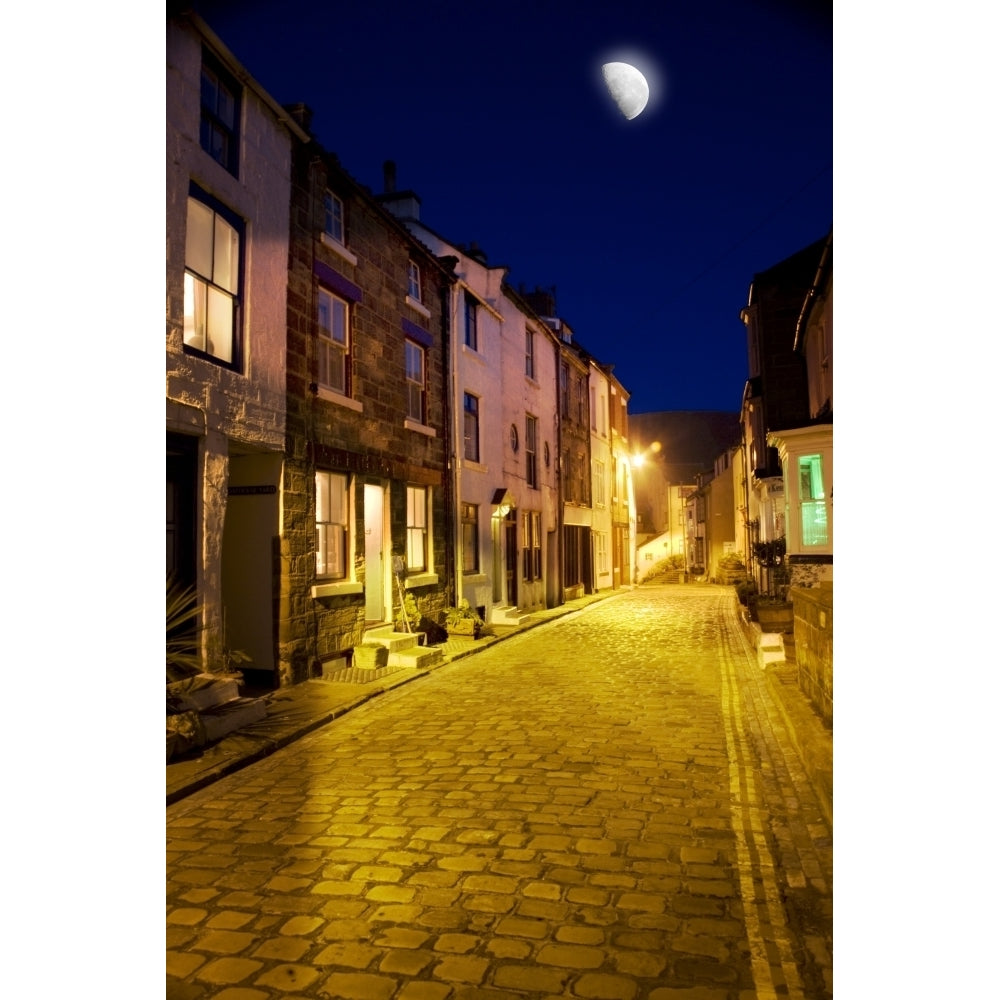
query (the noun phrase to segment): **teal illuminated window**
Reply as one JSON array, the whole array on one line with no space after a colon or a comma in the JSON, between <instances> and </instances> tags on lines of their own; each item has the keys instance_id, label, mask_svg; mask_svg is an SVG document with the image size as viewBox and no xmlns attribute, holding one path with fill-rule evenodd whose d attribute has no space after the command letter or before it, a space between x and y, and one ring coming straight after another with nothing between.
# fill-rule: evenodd
<instances>
[{"instance_id":1,"label":"teal illuminated window","mask_svg":"<svg viewBox=\"0 0 1000 1000\"><path fill-rule=\"evenodd\" d=\"M798 463L800 511L803 547L829 545L828 514L828 502L824 486L821 454L800 456Z\"/></svg>"}]
</instances>

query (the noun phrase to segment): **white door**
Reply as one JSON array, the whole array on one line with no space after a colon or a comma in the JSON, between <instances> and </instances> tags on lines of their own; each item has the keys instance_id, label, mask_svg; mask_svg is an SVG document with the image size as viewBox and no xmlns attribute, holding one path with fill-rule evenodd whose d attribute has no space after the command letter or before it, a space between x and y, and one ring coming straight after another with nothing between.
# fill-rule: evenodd
<instances>
[{"instance_id":1,"label":"white door","mask_svg":"<svg viewBox=\"0 0 1000 1000\"><path fill-rule=\"evenodd\" d=\"M366 620L373 622L381 622L385 620L385 572L383 557L384 493L382 486L365 484L364 490L365 544L365 580Z\"/></svg>"}]
</instances>

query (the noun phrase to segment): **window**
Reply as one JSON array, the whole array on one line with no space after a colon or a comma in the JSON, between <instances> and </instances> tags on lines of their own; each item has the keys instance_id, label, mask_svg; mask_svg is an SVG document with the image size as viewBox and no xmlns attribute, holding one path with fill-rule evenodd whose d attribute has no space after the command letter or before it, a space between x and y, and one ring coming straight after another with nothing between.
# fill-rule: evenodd
<instances>
[{"instance_id":1,"label":"window","mask_svg":"<svg viewBox=\"0 0 1000 1000\"><path fill-rule=\"evenodd\" d=\"M526 414L525 421L525 445L526 479L529 487L538 488L537 457L537 418Z\"/></svg>"},{"instance_id":2,"label":"window","mask_svg":"<svg viewBox=\"0 0 1000 1000\"><path fill-rule=\"evenodd\" d=\"M475 298L470 294L466 292L464 303L464 344L474 350L478 350L478 329L477 316L478 304Z\"/></svg>"},{"instance_id":3,"label":"window","mask_svg":"<svg viewBox=\"0 0 1000 1000\"><path fill-rule=\"evenodd\" d=\"M238 365L241 250L243 227L239 218L206 195L204 199L192 195L188 197L185 255L184 298L184 345L233 366Z\"/></svg>"},{"instance_id":4,"label":"window","mask_svg":"<svg viewBox=\"0 0 1000 1000\"><path fill-rule=\"evenodd\" d=\"M825 495L822 467L822 459L820 454L812 454L799 457L798 465L802 539L802 547L817 546L825 546L829 544L827 499Z\"/></svg>"},{"instance_id":5,"label":"window","mask_svg":"<svg viewBox=\"0 0 1000 1000\"><path fill-rule=\"evenodd\" d=\"M464 397L464 458L475 462L479 462L479 398L471 394L465 392Z\"/></svg>"},{"instance_id":6,"label":"window","mask_svg":"<svg viewBox=\"0 0 1000 1000\"><path fill-rule=\"evenodd\" d=\"M318 382L344 395L349 395L349 322L348 303L321 287L318 291L318 339L317 343L318 365Z\"/></svg>"},{"instance_id":7,"label":"window","mask_svg":"<svg viewBox=\"0 0 1000 1000\"><path fill-rule=\"evenodd\" d=\"M528 378L535 379L535 360L534 331L527 329L525 336L525 373Z\"/></svg>"},{"instance_id":8,"label":"window","mask_svg":"<svg viewBox=\"0 0 1000 1000\"><path fill-rule=\"evenodd\" d=\"M605 489L606 473L605 463L601 461L595 461L594 466L594 501L596 505L603 506L606 504L606 493Z\"/></svg>"},{"instance_id":9,"label":"window","mask_svg":"<svg viewBox=\"0 0 1000 1000\"><path fill-rule=\"evenodd\" d=\"M405 363L408 397L407 416L421 423L425 423L425 349L408 338L405 342Z\"/></svg>"},{"instance_id":10,"label":"window","mask_svg":"<svg viewBox=\"0 0 1000 1000\"><path fill-rule=\"evenodd\" d=\"M607 573L609 568L608 563L608 537L606 532L594 531L596 569L598 573Z\"/></svg>"},{"instance_id":11,"label":"window","mask_svg":"<svg viewBox=\"0 0 1000 1000\"><path fill-rule=\"evenodd\" d=\"M347 574L348 502L347 475L317 470L316 477L316 576L342 580Z\"/></svg>"},{"instance_id":12,"label":"window","mask_svg":"<svg viewBox=\"0 0 1000 1000\"><path fill-rule=\"evenodd\" d=\"M564 417L569 417L569 367L567 362L562 362L560 368L560 382L561 412Z\"/></svg>"},{"instance_id":13,"label":"window","mask_svg":"<svg viewBox=\"0 0 1000 1000\"><path fill-rule=\"evenodd\" d=\"M427 569L427 491L426 487L407 486L406 499L406 521L407 571L423 571Z\"/></svg>"},{"instance_id":14,"label":"window","mask_svg":"<svg viewBox=\"0 0 1000 1000\"><path fill-rule=\"evenodd\" d=\"M324 194L324 234L340 244L344 244L345 240L344 231L344 202L330 190L326 190Z\"/></svg>"},{"instance_id":15,"label":"window","mask_svg":"<svg viewBox=\"0 0 1000 1000\"><path fill-rule=\"evenodd\" d=\"M539 511L522 511L523 535L523 575L525 580L529 582L541 579L541 515Z\"/></svg>"},{"instance_id":16,"label":"window","mask_svg":"<svg viewBox=\"0 0 1000 1000\"><path fill-rule=\"evenodd\" d=\"M422 302L421 292L420 271L419 267L411 261L408 265L408 295L417 302Z\"/></svg>"},{"instance_id":17,"label":"window","mask_svg":"<svg viewBox=\"0 0 1000 1000\"><path fill-rule=\"evenodd\" d=\"M201 103L200 144L203 150L233 175L238 177L239 136L238 132L240 87L236 81L211 54L203 51L201 75Z\"/></svg>"},{"instance_id":18,"label":"window","mask_svg":"<svg viewBox=\"0 0 1000 1000\"><path fill-rule=\"evenodd\" d=\"M464 573L477 573L479 568L478 505L462 503L461 508L462 554L462 567Z\"/></svg>"}]
</instances>

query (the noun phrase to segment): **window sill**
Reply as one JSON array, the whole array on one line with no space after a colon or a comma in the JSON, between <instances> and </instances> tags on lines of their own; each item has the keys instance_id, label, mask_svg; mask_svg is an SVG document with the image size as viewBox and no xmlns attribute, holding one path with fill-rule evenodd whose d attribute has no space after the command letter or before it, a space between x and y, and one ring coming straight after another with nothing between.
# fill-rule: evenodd
<instances>
[{"instance_id":1,"label":"window sill","mask_svg":"<svg viewBox=\"0 0 1000 1000\"><path fill-rule=\"evenodd\" d=\"M363 587L361 583L345 581L312 585L311 596L314 598L322 598L353 595L363 593Z\"/></svg>"},{"instance_id":2,"label":"window sill","mask_svg":"<svg viewBox=\"0 0 1000 1000\"><path fill-rule=\"evenodd\" d=\"M404 582L404 589L408 590L424 586L435 585L439 582L439 576L435 573L422 573L408 576Z\"/></svg>"},{"instance_id":3,"label":"window sill","mask_svg":"<svg viewBox=\"0 0 1000 1000\"><path fill-rule=\"evenodd\" d=\"M405 303L425 318L430 319L431 315L430 310L419 301L406 294Z\"/></svg>"},{"instance_id":4,"label":"window sill","mask_svg":"<svg viewBox=\"0 0 1000 1000\"><path fill-rule=\"evenodd\" d=\"M436 430L433 428L416 421L411 418L404 418L404 428L414 431L429 437L436 437Z\"/></svg>"},{"instance_id":5,"label":"window sill","mask_svg":"<svg viewBox=\"0 0 1000 1000\"><path fill-rule=\"evenodd\" d=\"M359 413L363 412L363 404L358 401L344 395L335 390L325 386L321 385L317 387L317 393L318 397L324 400L344 407Z\"/></svg>"},{"instance_id":6,"label":"window sill","mask_svg":"<svg viewBox=\"0 0 1000 1000\"><path fill-rule=\"evenodd\" d=\"M489 471L487 465L471 459L462 458L461 468L484 473Z\"/></svg>"},{"instance_id":7,"label":"window sill","mask_svg":"<svg viewBox=\"0 0 1000 1000\"><path fill-rule=\"evenodd\" d=\"M489 575L478 572L471 574L464 574L462 578L463 585L481 585L488 584L490 581Z\"/></svg>"},{"instance_id":8,"label":"window sill","mask_svg":"<svg viewBox=\"0 0 1000 1000\"><path fill-rule=\"evenodd\" d=\"M476 349L471 347L464 343L460 345L461 349L461 353L465 356L475 360L480 363L485 365L487 362L483 355Z\"/></svg>"},{"instance_id":9,"label":"window sill","mask_svg":"<svg viewBox=\"0 0 1000 1000\"><path fill-rule=\"evenodd\" d=\"M357 265L357 257L342 244L324 232L321 235L321 242L348 262L353 265Z\"/></svg>"}]
</instances>

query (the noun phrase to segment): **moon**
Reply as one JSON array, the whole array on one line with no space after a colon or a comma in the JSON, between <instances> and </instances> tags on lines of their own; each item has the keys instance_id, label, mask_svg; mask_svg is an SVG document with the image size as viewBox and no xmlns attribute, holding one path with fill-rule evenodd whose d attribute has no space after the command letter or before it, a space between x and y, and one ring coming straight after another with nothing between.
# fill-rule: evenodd
<instances>
[{"instance_id":1,"label":"moon","mask_svg":"<svg viewBox=\"0 0 1000 1000\"><path fill-rule=\"evenodd\" d=\"M605 84L611 96L626 119L634 119L644 110L649 98L649 86L643 74L632 65L622 62L608 62L601 67Z\"/></svg>"}]
</instances>

